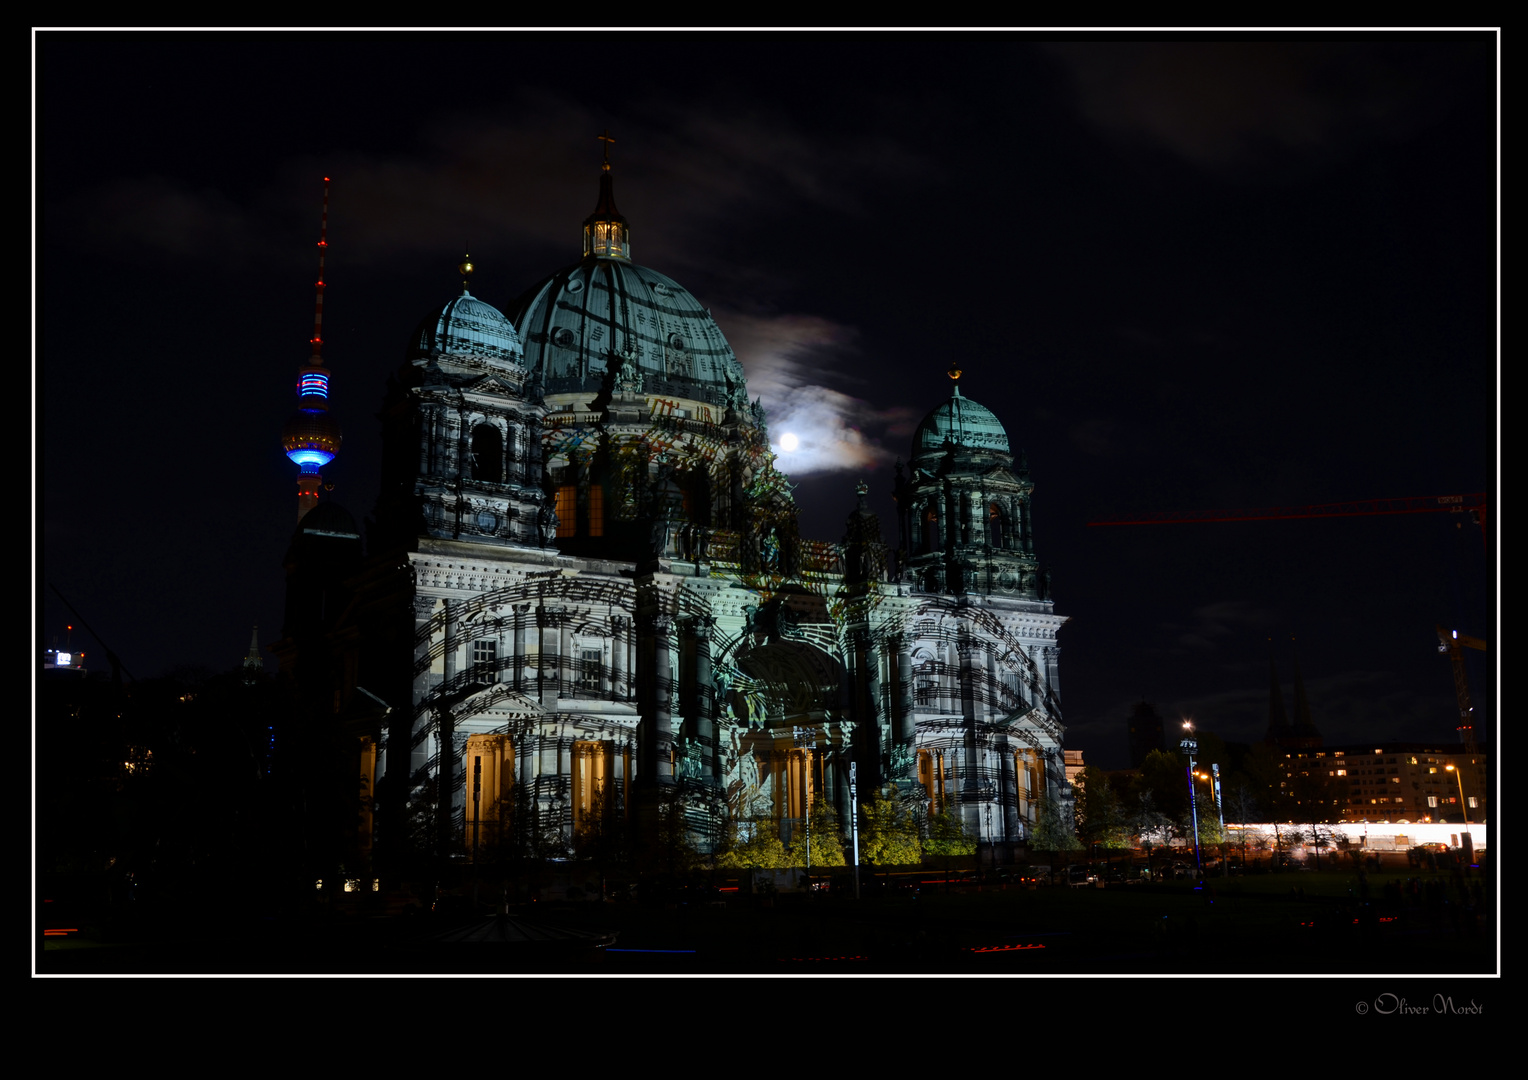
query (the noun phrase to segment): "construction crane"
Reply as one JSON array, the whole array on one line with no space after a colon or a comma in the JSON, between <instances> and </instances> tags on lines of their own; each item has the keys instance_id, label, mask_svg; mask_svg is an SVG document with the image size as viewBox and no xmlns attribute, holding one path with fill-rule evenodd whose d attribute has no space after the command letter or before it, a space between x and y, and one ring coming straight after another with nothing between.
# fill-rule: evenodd
<instances>
[{"instance_id":1,"label":"construction crane","mask_svg":"<svg viewBox=\"0 0 1528 1080\"><path fill-rule=\"evenodd\" d=\"M1464 646L1486 652L1488 644L1483 640L1438 626L1436 630L1439 640L1438 652L1448 654L1452 661L1457 701L1460 714L1459 735L1467 753L1472 755L1478 752L1475 738L1472 713L1473 709L1469 693L1463 654Z\"/></svg>"}]
</instances>

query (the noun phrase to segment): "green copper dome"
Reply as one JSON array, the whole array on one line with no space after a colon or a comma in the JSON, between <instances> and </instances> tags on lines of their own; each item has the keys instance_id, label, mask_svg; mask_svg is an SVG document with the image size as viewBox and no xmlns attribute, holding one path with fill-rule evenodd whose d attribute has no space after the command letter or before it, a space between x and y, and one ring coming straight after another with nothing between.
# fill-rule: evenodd
<instances>
[{"instance_id":1,"label":"green copper dome","mask_svg":"<svg viewBox=\"0 0 1528 1080\"><path fill-rule=\"evenodd\" d=\"M934 409L921 422L914 436L912 453L913 459L941 452L947 442L963 448L1010 454L1010 446L1007 435L1002 425L990 410L961 394L957 384L951 398Z\"/></svg>"},{"instance_id":2,"label":"green copper dome","mask_svg":"<svg viewBox=\"0 0 1528 1080\"><path fill-rule=\"evenodd\" d=\"M524 363L524 350L512 322L494 307L474 297L464 287L462 294L446 304L441 311L425 316L411 337L406 357L408 361L445 355L485 359L520 365Z\"/></svg>"},{"instance_id":3,"label":"green copper dome","mask_svg":"<svg viewBox=\"0 0 1528 1080\"><path fill-rule=\"evenodd\" d=\"M597 395L615 358L634 361L643 393L697 401L722 406L745 395L744 370L711 315L690 292L666 276L621 258L591 256L554 274L522 296L510 307L510 316L525 346L526 365L544 395L579 392Z\"/></svg>"}]
</instances>

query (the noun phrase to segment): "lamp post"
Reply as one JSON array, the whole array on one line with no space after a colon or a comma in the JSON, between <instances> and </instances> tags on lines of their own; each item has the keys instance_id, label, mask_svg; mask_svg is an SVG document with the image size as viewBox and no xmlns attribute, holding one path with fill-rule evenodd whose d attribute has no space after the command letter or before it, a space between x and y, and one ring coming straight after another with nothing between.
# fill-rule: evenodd
<instances>
[{"instance_id":1,"label":"lamp post","mask_svg":"<svg viewBox=\"0 0 1528 1080\"><path fill-rule=\"evenodd\" d=\"M850 761L850 772L851 827L854 862L854 877L855 899L860 900L859 863L858 832L857 824L859 809L857 802L857 762Z\"/></svg>"},{"instance_id":2,"label":"lamp post","mask_svg":"<svg viewBox=\"0 0 1528 1080\"><path fill-rule=\"evenodd\" d=\"M1195 762L1193 756L1197 749L1197 741L1193 736L1193 726L1191 721L1184 720L1182 726L1186 734L1180 742L1180 747L1189 756L1187 771L1191 801L1190 812L1193 825L1197 875L1202 877L1202 860L1200 850L1199 833L1197 825L1197 804L1194 780L1194 770Z\"/></svg>"},{"instance_id":3,"label":"lamp post","mask_svg":"<svg viewBox=\"0 0 1528 1080\"><path fill-rule=\"evenodd\" d=\"M1445 765L1445 770L1454 774L1456 779L1460 796L1461 811L1462 811L1465 825L1469 826L1468 811L1468 805L1465 798L1462 786L1462 779L1460 771L1456 766L1452 764Z\"/></svg>"},{"instance_id":4,"label":"lamp post","mask_svg":"<svg viewBox=\"0 0 1528 1080\"><path fill-rule=\"evenodd\" d=\"M1473 847L1469 827L1468 805L1462 787L1462 771L1451 763L1445 766L1446 771L1452 772L1455 776L1459 792L1461 810L1463 814L1465 826L1461 834L1461 845L1465 851L1467 860L1473 863Z\"/></svg>"}]
</instances>

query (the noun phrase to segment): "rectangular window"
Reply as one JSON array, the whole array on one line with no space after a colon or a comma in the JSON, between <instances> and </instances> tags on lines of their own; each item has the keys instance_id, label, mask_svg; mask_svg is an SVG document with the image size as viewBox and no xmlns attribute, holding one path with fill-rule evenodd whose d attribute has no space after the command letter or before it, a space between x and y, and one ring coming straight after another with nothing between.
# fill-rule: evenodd
<instances>
[{"instance_id":1,"label":"rectangular window","mask_svg":"<svg viewBox=\"0 0 1528 1080\"><path fill-rule=\"evenodd\" d=\"M590 484L589 495L589 530L588 535L592 537L603 537L604 512L603 505L603 488L601 484Z\"/></svg>"},{"instance_id":2,"label":"rectangular window","mask_svg":"<svg viewBox=\"0 0 1528 1080\"><path fill-rule=\"evenodd\" d=\"M481 639L473 642L472 649L472 660L475 671L478 676L492 681L495 677L497 665L496 666L497 641L492 639Z\"/></svg>"},{"instance_id":3,"label":"rectangular window","mask_svg":"<svg viewBox=\"0 0 1528 1080\"><path fill-rule=\"evenodd\" d=\"M1427 801L1427 805L1431 808L1436 808L1438 804L1438 800L1436 796L1428 796Z\"/></svg>"},{"instance_id":4,"label":"rectangular window","mask_svg":"<svg viewBox=\"0 0 1528 1080\"><path fill-rule=\"evenodd\" d=\"M585 649L581 651L578 684L580 690L597 694L601 689L601 651L597 649Z\"/></svg>"},{"instance_id":5,"label":"rectangular window","mask_svg":"<svg viewBox=\"0 0 1528 1080\"><path fill-rule=\"evenodd\" d=\"M576 536L576 504L577 488L571 485L564 485L557 488L554 507L558 521L556 536L560 538Z\"/></svg>"}]
</instances>

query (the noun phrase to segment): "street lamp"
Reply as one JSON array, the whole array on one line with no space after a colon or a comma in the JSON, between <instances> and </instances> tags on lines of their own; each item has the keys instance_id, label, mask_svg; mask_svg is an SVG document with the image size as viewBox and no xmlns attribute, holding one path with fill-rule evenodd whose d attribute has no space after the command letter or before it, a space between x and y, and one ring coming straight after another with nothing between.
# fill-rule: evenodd
<instances>
[{"instance_id":1,"label":"street lamp","mask_svg":"<svg viewBox=\"0 0 1528 1080\"><path fill-rule=\"evenodd\" d=\"M1468 862L1473 862L1473 847L1469 827L1468 805L1462 787L1462 772L1452 763L1445 766L1446 771L1454 773L1458 787L1461 807L1464 818L1464 828L1461 834L1461 842Z\"/></svg>"},{"instance_id":2,"label":"street lamp","mask_svg":"<svg viewBox=\"0 0 1528 1080\"><path fill-rule=\"evenodd\" d=\"M1461 808L1464 818L1464 822L1467 827L1469 823L1468 816L1468 805L1466 801L1462 787L1462 779L1460 771L1456 766L1452 764L1445 765L1445 770L1454 773L1459 792Z\"/></svg>"},{"instance_id":3,"label":"street lamp","mask_svg":"<svg viewBox=\"0 0 1528 1080\"><path fill-rule=\"evenodd\" d=\"M1193 756L1197 749L1197 741L1193 736L1193 723L1189 720L1184 720L1182 726L1186 734L1180 742L1180 748L1186 752L1189 758L1187 769L1191 803L1191 819L1193 823L1197 874L1202 878L1202 860L1200 850L1199 833L1197 825L1197 804L1194 780L1194 770L1195 762Z\"/></svg>"}]
</instances>

